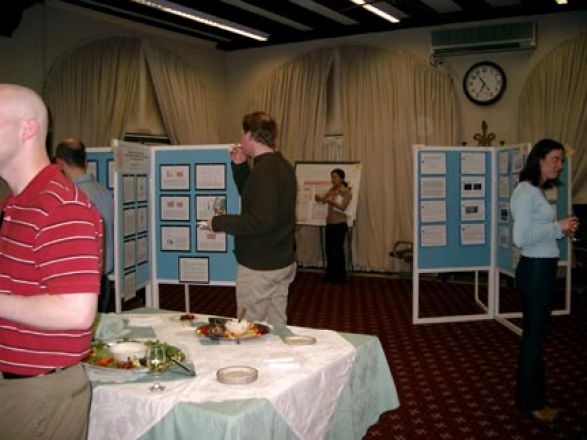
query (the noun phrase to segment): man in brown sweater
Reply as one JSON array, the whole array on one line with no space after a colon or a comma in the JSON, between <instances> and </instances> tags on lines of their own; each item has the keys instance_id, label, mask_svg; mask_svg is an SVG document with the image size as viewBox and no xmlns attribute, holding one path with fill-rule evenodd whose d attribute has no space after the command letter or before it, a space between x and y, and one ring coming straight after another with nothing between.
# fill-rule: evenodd
<instances>
[{"instance_id":1,"label":"man in brown sweater","mask_svg":"<svg viewBox=\"0 0 587 440\"><path fill-rule=\"evenodd\" d=\"M273 324L286 324L286 310L289 284L293 281L296 271L294 236L295 228L296 181L294 168L275 148L277 129L275 121L267 113L255 112L243 117L241 143L231 150L232 169L234 178L241 197L241 215L223 215L214 217L210 222L211 230L230 233L235 236L235 252L238 264L236 287L237 309L246 308L246 319L256 321L266 321ZM253 168L249 167L247 157L253 158Z\"/></svg>"}]
</instances>

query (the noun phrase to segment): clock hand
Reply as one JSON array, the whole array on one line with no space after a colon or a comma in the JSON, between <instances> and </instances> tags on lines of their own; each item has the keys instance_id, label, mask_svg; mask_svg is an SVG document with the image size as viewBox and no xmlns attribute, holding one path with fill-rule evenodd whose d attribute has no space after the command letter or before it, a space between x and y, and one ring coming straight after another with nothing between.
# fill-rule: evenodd
<instances>
[{"instance_id":1,"label":"clock hand","mask_svg":"<svg viewBox=\"0 0 587 440\"><path fill-rule=\"evenodd\" d=\"M487 83L485 81L482 76L479 76L479 78L482 84L482 86L480 90L481 91L485 88L487 87Z\"/></svg>"}]
</instances>

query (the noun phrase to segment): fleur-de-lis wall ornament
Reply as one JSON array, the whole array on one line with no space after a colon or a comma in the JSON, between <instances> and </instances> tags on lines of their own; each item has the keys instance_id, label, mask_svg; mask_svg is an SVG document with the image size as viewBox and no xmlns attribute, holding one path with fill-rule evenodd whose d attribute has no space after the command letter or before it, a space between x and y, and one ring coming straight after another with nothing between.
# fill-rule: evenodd
<instances>
[{"instance_id":1,"label":"fleur-de-lis wall ornament","mask_svg":"<svg viewBox=\"0 0 587 440\"><path fill-rule=\"evenodd\" d=\"M473 136L474 140L478 140L478 146L491 146L492 141L496 139L496 137L495 133L487 133L488 125L485 120L483 120L481 125L482 133L477 133Z\"/></svg>"}]
</instances>

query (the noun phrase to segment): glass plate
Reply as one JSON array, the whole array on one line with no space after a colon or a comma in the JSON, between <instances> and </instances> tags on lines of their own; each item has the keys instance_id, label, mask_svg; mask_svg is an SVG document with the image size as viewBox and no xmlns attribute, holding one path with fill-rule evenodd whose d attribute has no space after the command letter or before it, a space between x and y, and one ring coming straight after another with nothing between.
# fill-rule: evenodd
<instances>
[{"instance_id":1,"label":"glass plate","mask_svg":"<svg viewBox=\"0 0 587 440\"><path fill-rule=\"evenodd\" d=\"M256 381L258 377L258 372L255 368L244 366L232 366L219 369L216 375L218 382L225 384L235 385L248 384Z\"/></svg>"}]
</instances>

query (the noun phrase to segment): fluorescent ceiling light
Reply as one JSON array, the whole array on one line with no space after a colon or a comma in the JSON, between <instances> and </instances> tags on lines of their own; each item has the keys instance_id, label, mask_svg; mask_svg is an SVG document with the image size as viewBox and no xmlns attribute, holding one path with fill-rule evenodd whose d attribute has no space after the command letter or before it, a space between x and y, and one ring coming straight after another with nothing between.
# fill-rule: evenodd
<instances>
[{"instance_id":1,"label":"fluorescent ceiling light","mask_svg":"<svg viewBox=\"0 0 587 440\"><path fill-rule=\"evenodd\" d=\"M259 41L267 41L269 36L268 34L219 18L190 8L164 0L130 0L133 2L156 9L210 26L234 33Z\"/></svg>"},{"instance_id":2,"label":"fluorescent ceiling light","mask_svg":"<svg viewBox=\"0 0 587 440\"><path fill-rule=\"evenodd\" d=\"M569 2L566 0L556 0L556 3L560 5L566 4Z\"/></svg>"},{"instance_id":3,"label":"fluorescent ceiling light","mask_svg":"<svg viewBox=\"0 0 587 440\"><path fill-rule=\"evenodd\" d=\"M399 19L370 4L367 4L365 0L350 0L354 3L361 6L365 9L382 18L393 23L398 23Z\"/></svg>"}]
</instances>

